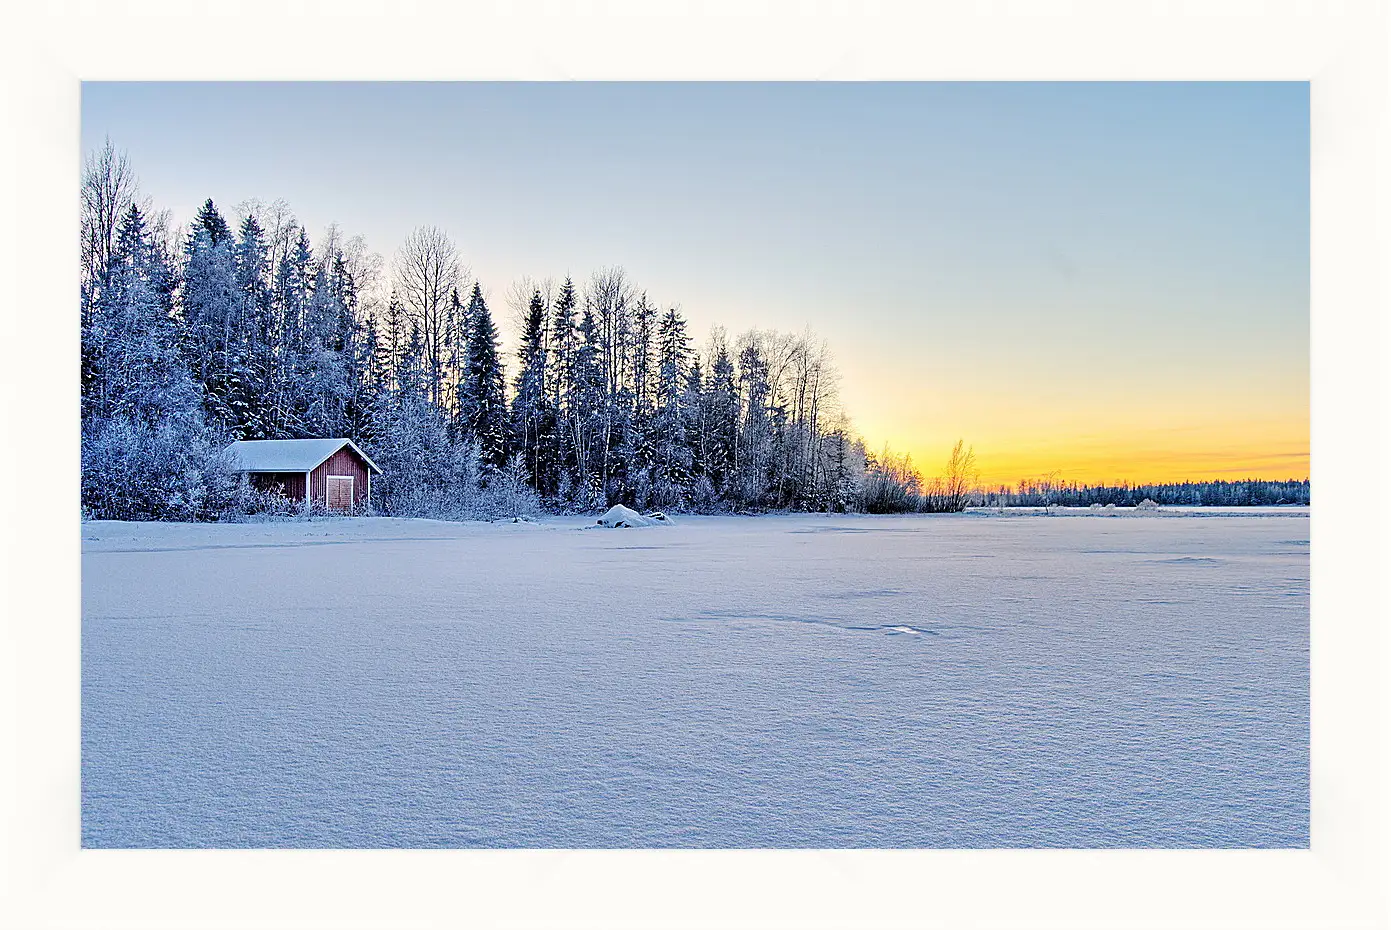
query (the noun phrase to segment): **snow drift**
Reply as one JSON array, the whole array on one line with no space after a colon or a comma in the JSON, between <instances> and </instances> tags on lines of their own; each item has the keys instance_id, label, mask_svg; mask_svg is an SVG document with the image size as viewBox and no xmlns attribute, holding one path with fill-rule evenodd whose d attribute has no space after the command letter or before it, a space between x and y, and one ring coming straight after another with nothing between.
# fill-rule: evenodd
<instances>
[{"instance_id":1,"label":"snow drift","mask_svg":"<svg viewBox=\"0 0 1391 930\"><path fill-rule=\"evenodd\" d=\"M597 525L612 528L635 527L642 527L658 525L670 525L673 521L663 513L659 511L644 515L623 505L614 505L597 520Z\"/></svg>"}]
</instances>

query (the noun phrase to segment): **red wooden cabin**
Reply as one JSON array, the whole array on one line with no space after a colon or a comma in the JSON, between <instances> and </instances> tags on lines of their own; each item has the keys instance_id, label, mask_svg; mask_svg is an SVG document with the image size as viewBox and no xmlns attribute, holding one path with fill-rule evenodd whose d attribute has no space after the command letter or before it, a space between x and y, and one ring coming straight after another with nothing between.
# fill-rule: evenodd
<instances>
[{"instance_id":1,"label":"red wooden cabin","mask_svg":"<svg viewBox=\"0 0 1391 930\"><path fill-rule=\"evenodd\" d=\"M279 490L292 500L312 502L331 512L364 512L370 504L372 473L381 474L381 470L349 438L327 439L261 440L234 442L228 450L234 460L234 467L252 486L266 490Z\"/></svg>"}]
</instances>

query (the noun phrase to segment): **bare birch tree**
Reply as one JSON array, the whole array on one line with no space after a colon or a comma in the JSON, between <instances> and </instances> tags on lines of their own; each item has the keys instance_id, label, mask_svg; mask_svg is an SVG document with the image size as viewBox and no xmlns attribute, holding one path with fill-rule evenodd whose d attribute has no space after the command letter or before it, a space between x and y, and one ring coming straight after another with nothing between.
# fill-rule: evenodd
<instances>
[{"instance_id":1,"label":"bare birch tree","mask_svg":"<svg viewBox=\"0 0 1391 930\"><path fill-rule=\"evenodd\" d=\"M439 227L417 227L404 242L396 256L395 273L397 288L407 319L419 331L428 398L435 404L443 404L446 379L445 365L451 338L450 294L464 285L465 272L461 265L457 247Z\"/></svg>"},{"instance_id":2,"label":"bare birch tree","mask_svg":"<svg viewBox=\"0 0 1391 930\"><path fill-rule=\"evenodd\" d=\"M136 201L138 184L125 152L117 150L108 138L102 148L91 153L85 159L81 191L81 255L84 295L89 295L97 280L109 264L115 244L117 227L121 218Z\"/></svg>"}]
</instances>

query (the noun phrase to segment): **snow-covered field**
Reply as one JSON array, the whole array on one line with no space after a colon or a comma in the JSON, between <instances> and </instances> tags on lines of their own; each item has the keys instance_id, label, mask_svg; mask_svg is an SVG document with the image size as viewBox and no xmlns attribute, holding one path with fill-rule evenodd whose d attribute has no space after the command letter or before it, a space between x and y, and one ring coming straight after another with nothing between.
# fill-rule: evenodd
<instances>
[{"instance_id":1,"label":"snow-covered field","mask_svg":"<svg viewBox=\"0 0 1391 930\"><path fill-rule=\"evenodd\" d=\"M1308 844L1309 510L1284 509L1106 514L678 518L676 526L585 528L594 518L490 526L382 519L239 525L83 524L83 842L90 847L684 847L1303 846Z\"/></svg>"}]
</instances>

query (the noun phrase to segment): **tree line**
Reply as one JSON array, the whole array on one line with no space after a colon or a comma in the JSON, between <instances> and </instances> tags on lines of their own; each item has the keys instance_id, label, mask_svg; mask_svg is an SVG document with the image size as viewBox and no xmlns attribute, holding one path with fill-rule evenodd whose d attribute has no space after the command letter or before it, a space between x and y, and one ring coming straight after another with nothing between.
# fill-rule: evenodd
<instances>
[{"instance_id":1,"label":"tree line","mask_svg":"<svg viewBox=\"0 0 1391 930\"><path fill-rule=\"evenodd\" d=\"M1254 479L1198 481L1140 484L1097 485L1061 482L1054 478L1044 477L1021 481L1012 488L1004 486L979 491L978 502L986 506L1070 506L1111 505L1129 507L1148 499L1160 505L1183 506L1267 506L1293 504L1310 505L1310 479L1277 481Z\"/></svg>"},{"instance_id":2,"label":"tree line","mask_svg":"<svg viewBox=\"0 0 1391 930\"><path fill-rule=\"evenodd\" d=\"M379 511L401 515L468 515L507 509L587 510L619 502L639 508L708 511L786 508L833 511L862 509L862 480L874 466L837 402L838 376L826 345L813 336L754 329L731 339L720 327L698 348L678 306L659 305L619 267L601 269L582 281L526 283L510 296L521 339L509 367L482 283L470 276L452 239L434 226L415 229L388 265L359 238L346 239L333 227L316 243L283 203L244 203L231 221L210 198L182 231L141 196L128 160L109 143L86 159L82 189L82 432L84 513L104 518L209 519L248 503L220 453L231 440L342 436L355 440L384 469L372 496Z\"/></svg>"}]
</instances>

